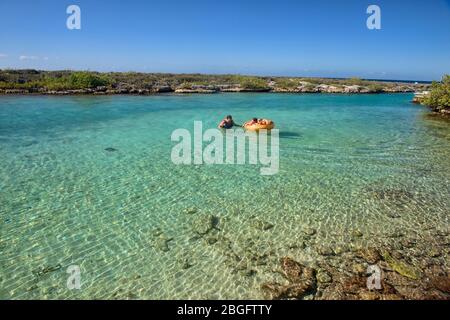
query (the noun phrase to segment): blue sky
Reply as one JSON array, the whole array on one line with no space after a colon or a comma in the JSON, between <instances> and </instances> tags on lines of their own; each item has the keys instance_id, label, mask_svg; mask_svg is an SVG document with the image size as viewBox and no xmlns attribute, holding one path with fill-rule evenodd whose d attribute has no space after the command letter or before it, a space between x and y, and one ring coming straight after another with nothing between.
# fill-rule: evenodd
<instances>
[{"instance_id":1,"label":"blue sky","mask_svg":"<svg viewBox=\"0 0 450 320\"><path fill-rule=\"evenodd\" d=\"M52 0L0 0L0 68L74 69L108 71L232 73L267 75L351 77L422 80L440 79L443 73L450 73L450 0L407 1L349 0L338 1L324 0L309 1L293 0L234 0L148 1ZM81 7L81 30L67 30L66 25L66 8L73 3ZM366 28L367 8L371 3L381 7L381 30L370 30Z\"/></svg>"}]
</instances>

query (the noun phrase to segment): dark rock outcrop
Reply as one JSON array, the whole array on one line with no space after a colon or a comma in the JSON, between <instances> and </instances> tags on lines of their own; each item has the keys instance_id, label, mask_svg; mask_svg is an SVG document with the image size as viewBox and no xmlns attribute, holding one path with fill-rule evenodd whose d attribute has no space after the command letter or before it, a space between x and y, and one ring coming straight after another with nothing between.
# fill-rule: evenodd
<instances>
[{"instance_id":1,"label":"dark rock outcrop","mask_svg":"<svg viewBox=\"0 0 450 320\"><path fill-rule=\"evenodd\" d=\"M273 283L266 283L262 285L262 289L265 293L268 299L300 299L307 295L314 293L317 285L316 273L315 269L307 267L288 257L283 257L280 262L282 275L286 278L288 282L287 284Z\"/></svg>"}]
</instances>

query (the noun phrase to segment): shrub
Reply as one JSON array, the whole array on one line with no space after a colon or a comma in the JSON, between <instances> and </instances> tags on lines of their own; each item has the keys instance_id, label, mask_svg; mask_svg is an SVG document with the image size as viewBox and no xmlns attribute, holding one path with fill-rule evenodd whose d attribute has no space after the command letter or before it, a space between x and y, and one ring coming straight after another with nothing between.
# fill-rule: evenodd
<instances>
[{"instance_id":1,"label":"shrub","mask_svg":"<svg viewBox=\"0 0 450 320\"><path fill-rule=\"evenodd\" d=\"M297 80L292 79L280 78L281 79L277 79L276 82L277 87L287 89L294 89L298 87L299 85L299 81Z\"/></svg>"},{"instance_id":2,"label":"shrub","mask_svg":"<svg viewBox=\"0 0 450 320\"><path fill-rule=\"evenodd\" d=\"M239 82L241 88L251 90L265 90L269 89L269 88L266 81L260 78L254 77L240 77Z\"/></svg>"},{"instance_id":3,"label":"shrub","mask_svg":"<svg viewBox=\"0 0 450 320\"><path fill-rule=\"evenodd\" d=\"M379 84L371 84L366 87L372 92L382 92L384 87L383 85Z\"/></svg>"},{"instance_id":4,"label":"shrub","mask_svg":"<svg viewBox=\"0 0 450 320\"><path fill-rule=\"evenodd\" d=\"M81 89L90 88L94 88L96 87L109 85L110 83L109 79L104 75L100 76L92 73L86 72L76 72L72 74L71 74L69 78L69 83L72 88Z\"/></svg>"},{"instance_id":5,"label":"shrub","mask_svg":"<svg viewBox=\"0 0 450 320\"><path fill-rule=\"evenodd\" d=\"M359 85L361 86L365 84L365 80L364 82L362 79L355 77L354 78L350 78L350 79L344 81L351 85Z\"/></svg>"},{"instance_id":6,"label":"shrub","mask_svg":"<svg viewBox=\"0 0 450 320\"><path fill-rule=\"evenodd\" d=\"M431 90L429 95L425 96L423 100L423 103L428 106L435 110L450 109L450 75L444 75L441 82L433 82L431 86Z\"/></svg>"}]
</instances>

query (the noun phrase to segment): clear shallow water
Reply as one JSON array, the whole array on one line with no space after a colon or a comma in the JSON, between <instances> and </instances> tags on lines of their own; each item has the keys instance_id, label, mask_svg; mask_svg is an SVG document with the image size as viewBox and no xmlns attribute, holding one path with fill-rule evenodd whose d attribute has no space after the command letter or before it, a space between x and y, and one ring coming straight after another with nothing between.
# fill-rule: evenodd
<instances>
[{"instance_id":1,"label":"clear shallow water","mask_svg":"<svg viewBox=\"0 0 450 320\"><path fill-rule=\"evenodd\" d=\"M448 162L450 155L450 127L447 123L427 118L425 108L410 103L412 95L289 95L267 94L222 94L218 95L167 96L57 97L0 97L0 298L50 299L61 298L144 298L162 299L195 298L262 298L261 283L278 279L273 271L280 257L288 255L306 264L314 265L328 258L317 253L322 246L352 248L395 244L395 234L401 233L431 249L435 232L448 232L450 177ZM192 129L194 120L202 120L205 128L214 127L225 114L232 114L238 122L257 116L274 119L280 131L280 172L273 176L260 176L258 166L175 166L170 159L172 131L177 128ZM66 286L66 268L73 263L81 267L82 290L69 291ZM210 215L217 217L220 224L206 235L198 236L196 227ZM304 228L313 228L316 232L313 239L305 238ZM262 231L261 222L272 223L273 228ZM196 213L188 214L185 209L196 207ZM359 230L363 237L354 237L355 230ZM116 148L116 152L107 152L104 148Z\"/></svg>"}]
</instances>

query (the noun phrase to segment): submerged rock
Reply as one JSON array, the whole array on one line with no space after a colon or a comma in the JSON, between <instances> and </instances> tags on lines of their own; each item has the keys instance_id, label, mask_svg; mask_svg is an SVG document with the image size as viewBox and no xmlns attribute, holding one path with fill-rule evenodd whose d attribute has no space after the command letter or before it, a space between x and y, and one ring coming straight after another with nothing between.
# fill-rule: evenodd
<instances>
[{"instance_id":1,"label":"submerged rock","mask_svg":"<svg viewBox=\"0 0 450 320\"><path fill-rule=\"evenodd\" d=\"M253 269L249 269L251 270L247 270L244 275L248 277L251 277L256 275L257 273L257 271Z\"/></svg>"},{"instance_id":2,"label":"submerged rock","mask_svg":"<svg viewBox=\"0 0 450 320\"><path fill-rule=\"evenodd\" d=\"M367 291L364 290L360 291L358 295L361 300L379 300L379 298L380 298L378 294L372 291Z\"/></svg>"},{"instance_id":3,"label":"submerged rock","mask_svg":"<svg viewBox=\"0 0 450 320\"><path fill-rule=\"evenodd\" d=\"M357 294L359 293L361 289L365 290L367 286L367 280L365 276L359 275L358 276L354 276L346 279L342 282L342 288L344 293L348 295L351 294Z\"/></svg>"},{"instance_id":4,"label":"submerged rock","mask_svg":"<svg viewBox=\"0 0 450 320\"><path fill-rule=\"evenodd\" d=\"M349 250L344 246L336 246L333 250L335 255L340 255L345 252Z\"/></svg>"},{"instance_id":5,"label":"submerged rock","mask_svg":"<svg viewBox=\"0 0 450 320\"><path fill-rule=\"evenodd\" d=\"M185 270L186 270L192 267L194 265L190 262L189 258L183 258L185 259L180 259L179 262L181 266L182 269Z\"/></svg>"},{"instance_id":6,"label":"submerged rock","mask_svg":"<svg viewBox=\"0 0 450 320\"><path fill-rule=\"evenodd\" d=\"M158 237L162 235L163 233L163 231L158 227L159 228L155 228L152 232L152 236L154 237Z\"/></svg>"},{"instance_id":7,"label":"submerged rock","mask_svg":"<svg viewBox=\"0 0 450 320\"><path fill-rule=\"evenodd\" d=\"M412 200L415 198L414 194L408 191L400 189L390 189L386 188L384 189L369 189L368 192L371 197L377 200L389 201L392 202L396 203L400 205Z\"/></svg>"},{"instance_id":8,"label":"submerged rock","mask_svg":"<svg viewBox=\"0 0 450 320\"><path fill-rule=\"evenodd\" d=\"M435 276L431 278L429 282L431 288L434 288L446 294L450 295L450 280L449 276Z\"/></svg>"},{"instance_id":9,"label":"submerged rock","mask_svg":"<svg viewBox=\"0 0 450 320\"><path fill-rule=\"evenodd\" d=\"M316 230L315 229L310 227L307 227L303 229L303 231L306 235L311 236L316 234Z\"/></svg>"},{"instance_id":10,"label":"submerged rock","mask_svg":"<svg viewBox=\"0 0 450 320\"><path fill-rule=\"evenodd\" d=\"M309 294L311 290L311 285L307 282L303 282L301 283L296 283L287 285L283 285L276 283L267 283L262 285L262 288L266 293L268 299L299 299Z\"/></svg>"},{"instance_id":11,"label":"submerged rock","mask_svg":"<svg viewBox=\"0 0 450 320\"><path fill-rule=\"evenodd\" d=\"M199 211L198 210L196 207L195 207L190 207L183 210L183 212L187 214L194 214Z\"/></svg>"},{"instance_id":12,"label":"submerged rock","mask_svg":"<svg viewBox=\"0 0 450 320\"><path fill-rule=\"evenodd\" d=\"M217 229L220 222L220 220L218 217L211 215L201 215L195 219L193 224L192 227L193 231L200 235L205 235L211 231L213 229Z\"/></svg>"},{"instance_id":13,"label":"submerged rock","mask_svg":"<svg viewBox=\"0 0 450 320\"><path fill-rule=\"evenodd\" d=\"M256 218L253 224L255 228L260 230L262 231L266 231L274 227L274 225L269 222Z\"/></svg>"},{"instance_id":14,"label":"submerged rock","mask_svg":"<svg viewBox=\"0 0 450 320\"><path fill-rule=\"evenodd\" d=\"M390 293L392 294L383 294L380 296L380 300L402 300L405 298L403 297L399 294L395 293Z\"/></svg>"},{"instance_id":15,"label":"submerged rock","mask_svg":"<svg viewBox=\"0 0 450 320\"><path fill-rule=\"evenodd\" d=\"M168 245L171 240L174 240L171 238L159 237L155 242L155 247L159 250L163 252L167 252L170 250L169 245Z\"/></svg>"},{"instance_id":16,"label":"submerged rock","mask_svg":"<svg viewBox=\"0 0 450 320\"><path fill-rule=\"evenodd\" d=\"M394 287L390 285L385 281L382 282L382 288L379 290L369 290L367 287L367 276L361 274L359 275L341 278L337 281L332 283L324 289L322 299L356 300L386 300L401 299L403 298Z\"/></svg>"},{"instance_id":17,"label":"submerged rock","mask_svg":"<svg viewBox=\"0 0 450 320\"><path fill-rule=\"evenodd\" d=\"M327 271L323 270L319 270L317 274L317 281L320 283L328 283L332 282L332 277Z\"/></svg>"},{"instance_id":18,"label":"submerged rock","mask_svg":"<svg viewBox=\"0 0 450 320\"><path fill-rule=\"evenodd\" d=\"M288 246L289 249L305 249L306 247L306 243L303 241L301 241L297 243L293 243L289 245Z\"/></svg>"},{"instance_id":19,"label":"submerged rock","mask_svg":"<svg viewBox=\"0 0 450 320\"><path fill-rule=\"evenodd\" d=\"M403 239L401 242L402 246L406 248L410 248L415 247L413 246L417 243L413 240L409 239Z\"/></svg>"},{"instance_id":20,"label":"submerged rock","mask_svg":"<svg viewBox=\"0 0 450 320\"><path fill-rule=\"evenodd\" d=\"M166 252L170 250L169 246L169 242L173 240L173 238L171 237L166 236L163 231L158 227L151 231L153 247L158 250L164 252Z\"/></svg>"},{"instance_id":21,"label":"submerged rock","mask_svg":"<svg viewBox=\"0 0 450 320\"><path fill-rule=\"evenodd\" d=\"M434 257L435 258L441 256L441 252L438 249L434 248L430 250L429 255L430 257Z\"/></svg>"},{"instance_id":22,"label":"submerged rock","mask_svg":"<svg viewBox=\"0 0 450 320\"><path fill-rule=\"evenodd\" d=\"M305 268L305 267L296 261L288 257L285 257L280 260L283 276L284 274L285 278L291 282L298 282L301 278L302 275Z\"/></svg>"},{"instance_id":23,"label":"submerged rock","mask_svg":"<svg viewBox=\"0 0 450 320\"><path fill-rule=\"evenodd\" d=\"M330 256L335 254L333 250L331 248L323 246L320 246L317 250L320 255L326 256Z\"/></svg>"},{"instance_id":24,"label":"submerged rock","mask_svg":"<svg viewBox=\"0 0 450 320\"><path fill-rule=\"evenodd\" d=\"M369 264L376 264L382 258L380 254L377 249L373 248L366 248L368 249L363 249L358 252L357 255L359 257L366 261Z\"/></svg>"},{"instance_id":25,"label":"submerged rock","mask_svg":"<svg viewBox=\"0 0 450 320\"><path fill-rule=\"evenodd\" d=\"M289 257L283 257L280 262L283 276L290 282L288 284L272 283L266 283L261 286L266 295L270 299L298 299L303 298L314 292L316 290L317 282L314 269L304 266Z\"/></svg>"},{"instance_id":26,"label":"submerged rock","mask_svg":"<svg viewBox=\"0 0 450 320\"><path fill-rule=\"evenodd\" d=\"M267 264L269 256L268 254L263 254L261 255L257 255L252 257L252 261L258 266L268 265Z\"/></svg>"},{"instance_id":27,"label":"submerged rock","mask_svg":"<svg viewBox=\"0 0 450 320\"><path fill-rule=\"evenodd\" d=\"M209 245L211 245L215 244L218 240L218 238L213 236L211 236L207 238L206 241Z\"/></svg>"},{"instance_id":28,"label":"submerged rock","mask_svg":"<svg viewBox=\"0 0 450 320\"><path fill-rule=\"evenodd\" d=\"M352 236L357 237L362 237L363 235L363 234L360 230L356 229L358 230L353 230L352 232Z\"/></svg>"},{"instance_id":29,"label":"submerged rock","mask_svg":"<svg viewBox=\"0 0 450 320\"><path fill-rule=\"evenodd\" d=\"M365 274L367 271L367 267L362 264L354 264L352 267L352 271L357 274Z\"/></svg>"}]
</instances>

